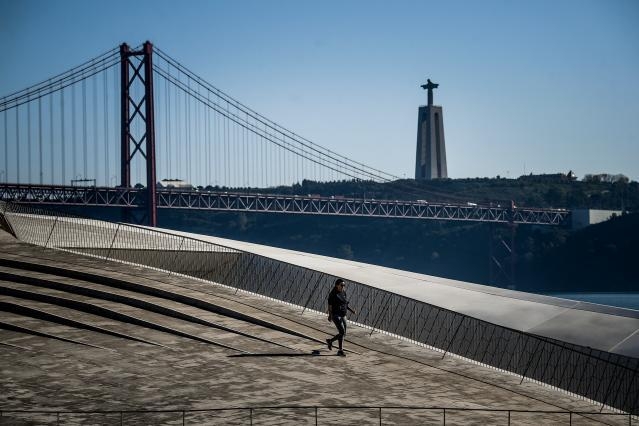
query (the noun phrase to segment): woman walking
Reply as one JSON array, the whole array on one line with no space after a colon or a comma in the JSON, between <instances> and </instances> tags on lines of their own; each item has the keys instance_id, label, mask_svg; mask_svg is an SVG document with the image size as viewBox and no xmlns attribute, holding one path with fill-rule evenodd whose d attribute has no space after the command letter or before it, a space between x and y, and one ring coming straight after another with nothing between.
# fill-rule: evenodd
<instances>
[{"instance_id":1,"label":"woman walking","mask_svg":"<svg viewBox=\"0 0 639 426\"><path fill-rule=\"evenodd\" d=\"M336 355L345 356L343 349L343 342L346 332L346 317L348 310L355 315L355 311L349 307L349 302L345 290L345 283L343 279L340 278L335 281L334 287L329 294L328 299L328 321L334 323L337 329L338 334L331 338L327 338L327 345L329 350L332 350L333 342L337 340L339 349Z\"/></svg>"}]
</instances>

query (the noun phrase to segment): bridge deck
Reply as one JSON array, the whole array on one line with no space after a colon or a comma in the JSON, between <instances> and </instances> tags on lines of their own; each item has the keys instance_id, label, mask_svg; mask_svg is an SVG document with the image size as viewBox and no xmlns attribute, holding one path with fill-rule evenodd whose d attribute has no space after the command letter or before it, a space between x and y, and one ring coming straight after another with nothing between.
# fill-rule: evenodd
<instances>
[{"instance_id":1,"label":"bridge deck","mask_svg":"<svg viewBox=\"0 0 639 426\"><path fill-rule=\"evenodd\" d=\"M352 198L221 192L216 192L189 190L157 189L157 208L280 213L372 217L466 221L544 225L565 225L571 213L562 209L520 208L508 206L456 204L416 201L363 199ZM146 205L146 190L134 188L83 187L73 186L6 184L0 184L0 200L45 206L50 205L103 206L133 208L140 208Z\"/></svg>"}]
</instances>

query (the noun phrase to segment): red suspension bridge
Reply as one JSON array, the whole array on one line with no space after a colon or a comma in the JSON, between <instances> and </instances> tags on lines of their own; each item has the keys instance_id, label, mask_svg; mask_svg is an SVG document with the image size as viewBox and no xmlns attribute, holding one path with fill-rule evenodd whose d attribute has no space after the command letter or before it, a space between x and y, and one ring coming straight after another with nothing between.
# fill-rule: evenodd
<instances>
[{"instance_id":1,"label":"red suspension bridge","mask_svg":"<svg viewBox=\"0 0 639 426\"><path fill-rule=\"evenodd\" d=\"M379 200L333 197L276 195L272 188L308 180L321 182L346 181L396 182L398 177L366 165L321 146L270 120L204 80L157 47L147 42L133 49L124 44L80 65L37 84L0 98L0 136L2 143L0 166L0 200L49 205L114 206L129 212L128 219L156 226L158 208L172 208L433 219L553 225L565 223L570 213L564 210L453 203L425 202L407 188L406 200ZM188 184L188 188L165 188L158 185L159 176ZM195 186L211 188L246 188L241 190L195 190ZM266 195L257 190L247 188L271 188Z\"/></svg>"}]
</instances>

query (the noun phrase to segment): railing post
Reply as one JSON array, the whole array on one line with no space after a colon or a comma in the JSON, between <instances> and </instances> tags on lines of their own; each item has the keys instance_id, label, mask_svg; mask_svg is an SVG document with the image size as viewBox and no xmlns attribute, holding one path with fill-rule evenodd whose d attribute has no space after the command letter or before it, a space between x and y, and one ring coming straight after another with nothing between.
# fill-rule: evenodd
<instances>
[{"instance_id":1,"label":"railing post","mask_svg":"<svg viewBox=\"0 0 639 426\"><path fill-rule=\"evenodd\" d=\"M379 410L379 425L382 426L382 408L380 405Z\"/></svg>"},{"instance_id":2,"label":"railing post","mask_svg":"<svg viewBox=\"0 0 639 426\"><path fill-rule=\"evenodd\" d=\"M58 411L56 414L56 424L59 426L60 424L60 414Z\"/></svg>"},{"instance_id":3,"label":"railing post","mask_svg":"<svg viewBox=\"0 0 639 426\"><path fill-rule=\"evenodd\" d=\"M390 302L392 296L391 293L384 292L388 294L388 297L384 306L380 311L378 314L377 318L373 322L371 331L369 335L370 336L372 336L373 332L374 332L377 325L382 318L386 310L386 308Z\"/></svg>"},{"instance_id":4,"label":"railing post","mask_svg":"<svg viewBox=\"0 0 639 426\"><path fill-rule=\"evenodd\" d=\"M44 249L46 249L49 241L51 237L57 223L58 219L59 216L56 216L54 223L51 230L49 234L46 243L45 241Z\"/></svg>"},{"instance_id":5,"label":"railing post","mask_svg":"<svg viewBox=\"0 0 639 426\"><path fill-rule=\"evenodd\" d=\"M184 426L185 424L185 410L183 410L182 413L182 425Z\"/></svg>"},{"instance_id":6,"label":"railing post","mask_svg":"<svg viewBox=\"0 0 639 426\"><path fill-rule=\"evenodd\" d=\"M538 339L538 342L536 347L532 355L531 354L531 358L529 361L527 366L522 375L522 378L520 382L520 386L522 384L525 378L529 368L533 360L534 354L535 356L541 343L541 339ZM539 363L539 359L538 357L538 361Z\"/></svg>"},{"instance_id":7,"label":"railing post","mask_svg":"<svg viewBox=\"0 0 639 426\"><path fill-rule=\"evenodd\" d=\"M253 424L253 411L252 407L250 408L249 409L249 414L250 422L250 426L254 425Z\"/></svg>"},{"instance_id":8,"label":"railing post","mask_svg":"<svg viewBox=\"0 0 639 426\"><path fill-rule=\"evenodd\" d=\"M512 425L511 424L511 410L508 410L508 426Z\"/></svg>"},{"instance_id":9,"label":"railing post","mask_svg":"<svg viewBox=\"0 0 639 426\"><path fill-rule=\"evenodd\" d=\"M301 315L303 315L307 307L307 306L320 283L322 278L320 275L320 277L316 283L316 284L309 296L305 304L302 312Z\"/></svg>"},{"instance_id":10,"label":"railing post","mask_svg":"<svg viewBox=\"0 0 639 426\"><path fill-rule=\"evenodd\" d=\"M569 425L572 425L572 411L570 411L569 414Z\"/></svg>"},{"instance_id":11,"label":"railing post","mask_svg":"<svg viewBox=\"0 0 639 426\"><path fill-rule=\"evenodd\" d=\"M443 425L445 426L446 424L446 408L443 408Z\"/></svg>"},{"instance_id":12,"label":"railing post","mask_svg":"<svg viewBox=\"0 0 639 426\"><path fill-rule=\"evenodd\" d=\"M119 231L120 225L120 223L118 223L118 225L116 229L116 231L112 240L108 251L106 257L106 259L109 259L110 254L112 250L114 243L115 240Z\"/></svg>"},{"instance_id":13,"label":"railing post","mask_svg":"<svg viewBox=\"0 0 639 426\"><path fill-rule=\"evenodd\" d=\"M175 258L176 262L175 262L177 265L177 261L178 259L179 253L183 245L183 243L186 237L183 236L180 242L180 244L176 252ZM169 276L171 276L171 274L175 271L169 270Z\"/></svg>"},{"instance_id":14,"label":"railing post","mask_svg":"<svg viewBox=\"0 0 639 426\"><path fill-rule=\"evenodd\" d=\"M314 407L315 415L315 426L318 426L318 407L316 406Z\"/></svg>"},{"instance_id":15,"label":"railing post","mask_svg":"<svg viewBox=\"0 0 639 426\"><path fill-rule=\"evenodd\" d=\"M462 321L461 319L460 323L455 331L455 332L444 353L442 357L442 359L443 359L452 345L452 344L454 341L459 330L464 322L466 318L466 316L463 316Z\"/></svg>"},{"instance_id":16,"label":"railing post","mask_svg":"<svg viewBox=\"0 0 639 426\"><path fill-rule=\"evenodd\" d=\"M123 424L123 413L124 412L120 411L120 426L124 425Z\"/></svg>"}]
</instances>

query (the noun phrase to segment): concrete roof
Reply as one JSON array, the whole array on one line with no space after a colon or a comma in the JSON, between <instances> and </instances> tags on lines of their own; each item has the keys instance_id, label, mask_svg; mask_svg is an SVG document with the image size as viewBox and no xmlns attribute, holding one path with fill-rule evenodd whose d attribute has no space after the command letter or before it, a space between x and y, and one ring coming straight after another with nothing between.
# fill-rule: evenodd
<instances>
[{"instance_id":1,"label":"concrete roof","mask_svg":"<svg viewBox=\"0 0 639 426\"><path fill-rule=\"evenodd\" d=\"M187 236L323 272L381 289L506 327L568 342L633 357L639 357L639 311L522 292L410 272L369 264L221 238L170 230L164 230L173 234Z\"/></svg>"}]
</instances>

